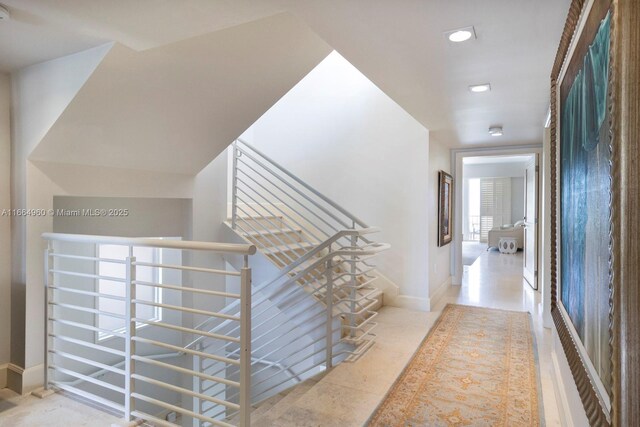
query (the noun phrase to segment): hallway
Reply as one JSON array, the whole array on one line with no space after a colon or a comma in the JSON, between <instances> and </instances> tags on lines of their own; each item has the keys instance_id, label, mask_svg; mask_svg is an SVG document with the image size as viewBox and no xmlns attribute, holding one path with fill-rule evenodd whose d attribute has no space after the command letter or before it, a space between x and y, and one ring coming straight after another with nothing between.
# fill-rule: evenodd
<instances>
[{"instance_id":1,"label":"hallway","mask_svg":"<svg viewBox=\"0 0 640 427\"><path fill-rule=\"evenodd\" d=\"M541 294L533 290L524 280L522 276L523 252L519 251L514 255L501 254L498 250L491 250L483 253L471 266L464 266L463 284L459 287L454 285L432 309L438 312L442 310L447 303L452 303L508 310L523 311L531 313L536 339L546 426L561 426L560 418L556 401L552 376L553 363L551 357L552 339L551 330L543 328Z\"/></svg>"}]
</instances>

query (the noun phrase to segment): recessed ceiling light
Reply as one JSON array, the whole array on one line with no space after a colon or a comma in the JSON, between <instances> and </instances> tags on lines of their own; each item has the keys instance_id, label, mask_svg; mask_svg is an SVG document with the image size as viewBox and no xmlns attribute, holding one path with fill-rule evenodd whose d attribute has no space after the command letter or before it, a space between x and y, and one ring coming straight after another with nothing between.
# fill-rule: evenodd
<instances>
[{"instance_id":1,"label":"recessed ceiling light","mask_svg":"<svg viewBox=\"0 0 640 427\"><path fill-rule=\"evenodd\" d=\"M495 137L504 135L503 134L503 128L499 126L495 126L497 127L490 127L489 130L489 134Z\"/></svg>"},{"instance_id":2,"label":"recessed ceiling light","mask_svg":"<svg viewBox=\"0 0 640 427\"><path fill-rule=\"evenodd\" d=\"M4 5L0 4L0 21L8 21L10 18L10 13L6 7Z\"/></svg>"},{"instance_id":3,"label":"recessed ceiling light","mask_svg":"<svg viewBox=\"0 0 640 427\"><path fill-rule=\"evenodd\" d=\"M475 31L473 26L462 28L448 31L444 33L448 40L455 43L463 42L471 39L476 37Z\"/></svg>"},{"instance_id":4,"label":"recessed ceiling light","mask_svg":"<svg viewBox=\"0 0 640 427\"><path fill-rule=\"evenodd\" d=\"M491 90L491 86L489 83L485 83L485 84L472 85L468 87L471 92L478 93L486 92Z\"/></svg>"}]
</instances>

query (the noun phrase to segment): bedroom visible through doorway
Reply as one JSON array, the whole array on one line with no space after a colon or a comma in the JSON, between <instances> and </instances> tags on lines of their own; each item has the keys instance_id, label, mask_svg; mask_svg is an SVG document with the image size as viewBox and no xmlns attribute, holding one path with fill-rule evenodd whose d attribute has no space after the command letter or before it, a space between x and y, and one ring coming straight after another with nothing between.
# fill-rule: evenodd
<instances>
[{"instance_id":1,"label":"bedroom visible through doorway","mask_svg":"<svg viewBox=\"0 0 640 427\"><path fill-rule=\"evenodd\" d=\"M462 207L462 260L465 269L472 265L486 252L493 251L505 257L513 253L521 252L523 256L523 276L533 288L537 289L537 213L538 207L537 190L537 154L524 155L487 156L469 157L463 158Z\"/></svg>"}]
</instances>

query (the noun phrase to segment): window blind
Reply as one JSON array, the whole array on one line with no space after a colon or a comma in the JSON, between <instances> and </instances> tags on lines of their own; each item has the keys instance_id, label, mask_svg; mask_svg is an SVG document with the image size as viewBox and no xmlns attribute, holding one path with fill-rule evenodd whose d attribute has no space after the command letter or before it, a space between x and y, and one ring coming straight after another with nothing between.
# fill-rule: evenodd
<instances>
[{"instance_id":1,"label":"window blind","mask_svg":"<svg viewBox=\"0 0 640 427\"><path fill-rule=\"evenodd\" d=\"M511 223L511 178L482 178L480 181L480 242L488 242L488 233L492 228Z\"/></svg>"}]
</instances>

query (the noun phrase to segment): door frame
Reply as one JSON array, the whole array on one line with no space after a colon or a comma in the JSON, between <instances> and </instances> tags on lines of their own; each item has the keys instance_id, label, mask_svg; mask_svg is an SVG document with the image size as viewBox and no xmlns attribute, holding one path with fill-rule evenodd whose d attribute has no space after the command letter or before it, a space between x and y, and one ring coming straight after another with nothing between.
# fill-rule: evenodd
<instances>
[{"instance_id":1,"label":"door frame","mask_svg":"<svg viewBox=\"0 0 640 427\"><path fill-rule=\"evenodd\" d=\"M538 144L474 148L451 149L451 168L454 178L454 182L464 183L463 164L463 158L468 157L497 156L537 154L539 159L543 158L543 143ZM454 238L451 247L451 267L452 285L461 285L463 272L462 255L462 229L463 217L462 213L463 197L462 184L456 186L455 194L454 215ZM540 233L538 233L538 245L537 258L539 263L543 241L540 238ZM546 173L543 166L545 162L539 162L541 172L538 176L542 176ZM543 294L548 292L546 282L544 287L538 286L539 290L545 287ZM539 191L538 203L544 199ZM544 128L541 125L541 142Z\"/></svg>"},{"instance_id":2,"label":"door frame","mask_svg":"<svg viewBox=\"0 0 640 427\"><path fill-rule=\"evenodd\" d=\"M535 290L539 290L540 276L540 267L542 253L540 249L541 243L540 237L541 221L541 181L542 183L540 170L541 168L541 156L538 154L531 154L535 157L532 160L534 164L535 188L535 217L533 223L527 219L525 221L525 225L532 223L535 229L534 231L535 249L534 270L532 279L533 283L523 274L526 282ZM527 173L525 168L525 218L527 218L527 206L526 197L527 191L526 187L527 183ZM526 250L526 234L524 238L525 242L525 252ZM526 169L528 169L530 164L528 164ZM526 252L524 255L526 261Z\"/></svg>"}]
</instances>

